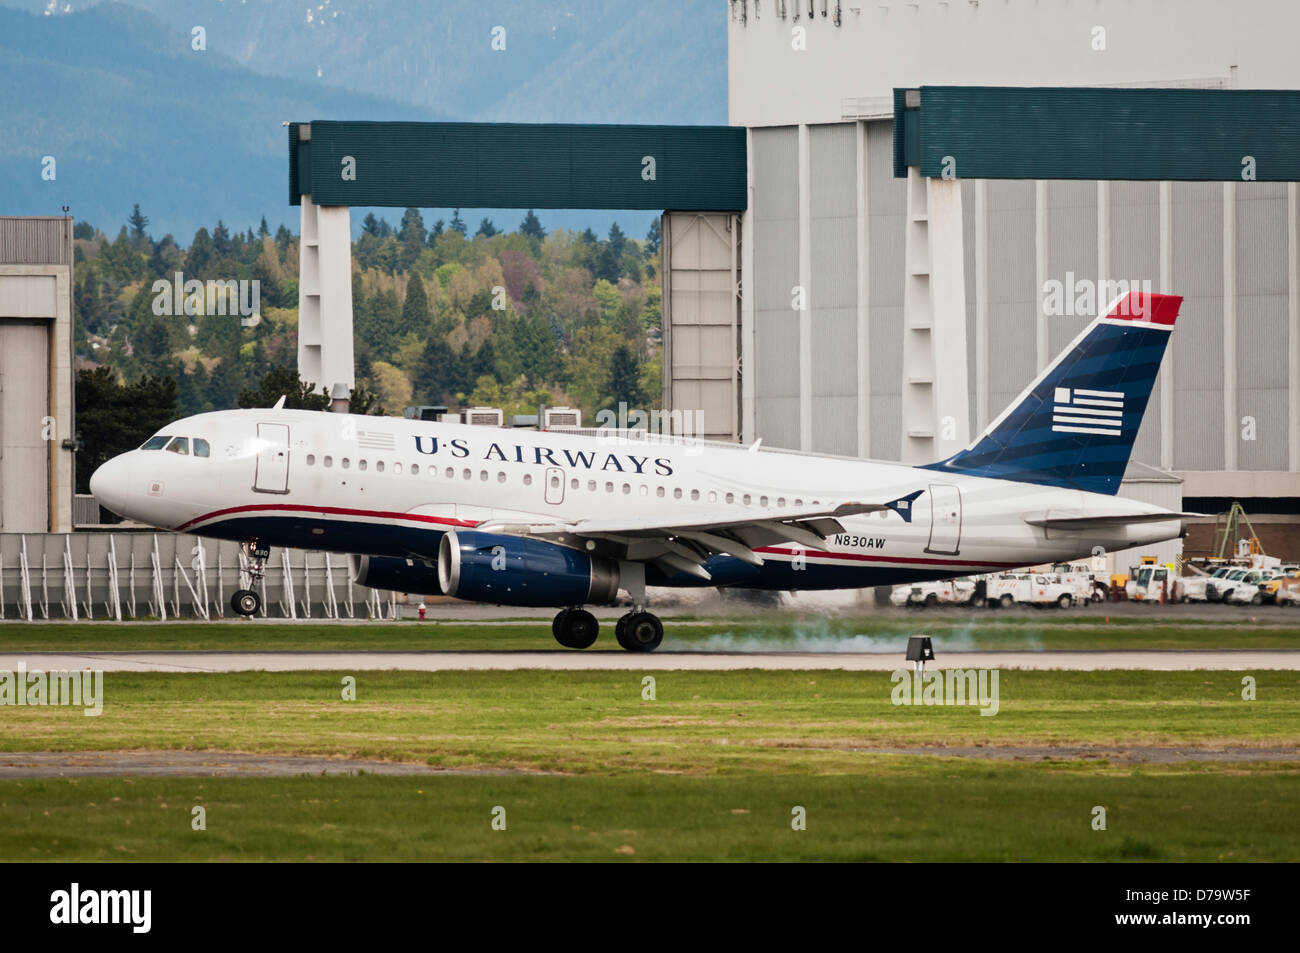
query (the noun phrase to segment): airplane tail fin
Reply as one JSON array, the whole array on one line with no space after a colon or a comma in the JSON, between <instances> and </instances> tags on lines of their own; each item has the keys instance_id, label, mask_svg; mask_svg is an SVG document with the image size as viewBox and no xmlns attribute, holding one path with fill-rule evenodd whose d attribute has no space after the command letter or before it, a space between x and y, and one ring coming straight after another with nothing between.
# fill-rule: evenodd
<instances>
[{"instance_id":1,"label":"airplane tail fin","mask_svg":"<svg viewBox=\"0 0 1300 953\"><path fill-rule=\"evenodd\" d=\"M1131 292L1116 300L1105 315L1096 319L1056 359L970 446L945 460L927 465L927 469L1112 494L1117 492L1183 298L1171 295Z\"/></svg>"}]
</instances>

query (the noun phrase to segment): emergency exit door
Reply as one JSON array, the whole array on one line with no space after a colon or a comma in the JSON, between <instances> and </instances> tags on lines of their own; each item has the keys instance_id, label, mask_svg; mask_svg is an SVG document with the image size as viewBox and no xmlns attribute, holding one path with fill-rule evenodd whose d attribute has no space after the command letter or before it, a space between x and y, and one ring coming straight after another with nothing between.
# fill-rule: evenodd
<instances>
[{"instance_id":1,"label":"emergency exit door","mask_svg":"<svg viewBox=\"0 0 1300 953\"><path fill-rule=\"evenodd\" d=\"M254 491L283 494L288 492L289 430L288 425L258 423L258 436L259 448Z\"/></svg>"}]
</instances>

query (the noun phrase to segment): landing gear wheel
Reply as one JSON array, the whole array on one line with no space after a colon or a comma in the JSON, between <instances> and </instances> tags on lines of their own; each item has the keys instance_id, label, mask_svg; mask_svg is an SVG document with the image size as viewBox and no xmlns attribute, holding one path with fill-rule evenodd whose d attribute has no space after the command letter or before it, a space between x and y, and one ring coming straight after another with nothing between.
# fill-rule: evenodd
<instances>
[{"instance_id":1,"label":"landing gear wheel","mask_svg":"<svg viewBox=\"0 0 1300 953\"><path fill-rule=\"evenodd\" d=\"M593 614L580 608L569 608L558 613L553 621L553 633L558 643L567 648L584 649L589 647L596 641L599 631L599 623Z\"/></svg>"},{"instance_id":2,"label":"landing gear wheel","mask_svg":"<svg viewBox=\"0 0 1300 953\"><path fill-rule=\"evenodd\" d=\"M619 642L624 649L634 652L652 652L659 646L663 638L663 627L661 621L652 613L641 611L635 611L624 616L620 621L621 631L616 630Z\"/></svg>"},{"instance_id":3,"label":"landing gear wheel","mask_svg":"<svg viewBox=\"0 0 1300 953\"><path fill-rule=\"evenodd\" d=\"M242 589L236 591L233 595L230 602L232 610L237 614L250 617L257 613L261 605L261 599L256 591L248 589Z\"/></svg>"}]
</instances>

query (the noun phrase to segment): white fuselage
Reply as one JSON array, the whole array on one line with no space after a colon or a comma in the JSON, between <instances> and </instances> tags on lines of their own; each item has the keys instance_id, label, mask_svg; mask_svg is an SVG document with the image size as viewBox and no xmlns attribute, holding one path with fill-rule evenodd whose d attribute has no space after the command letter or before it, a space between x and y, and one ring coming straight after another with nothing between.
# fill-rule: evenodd
<instances>
[{"instance_id":1,"label":"white fuselage","mask_svg":"<svg viewBox=\"0 0 1300 953\"><path fill-rule=\"evenodd\" d=\"M179 421L159 433L207 440L209 456L140 449L116 457L95 473L93 491L104 505L121 515L170 530L300 548L432 559L447 528L471 527L486 521L575 522L613 516L654 519L666 526L689 524L693 512L728 510L757 519L779 519L783 511L812 504L885 503L918 492L909 520L894 509L839 519L845 532L829 536L824 553L787 543L759 551L775 571L745 578L714 572L716 583L795 588L847 588L944 577L1072 559L1175 537L1181 532L1180 519L1064 531L1032 526L1026 520L1165 512L1151 505L1105 495L862 460L759 450L700 442L651 441L287 410L251 409L207 413ZM699 585L699 579L684 576L663 580L665 584Z\"/></svg>"}]
</instances>

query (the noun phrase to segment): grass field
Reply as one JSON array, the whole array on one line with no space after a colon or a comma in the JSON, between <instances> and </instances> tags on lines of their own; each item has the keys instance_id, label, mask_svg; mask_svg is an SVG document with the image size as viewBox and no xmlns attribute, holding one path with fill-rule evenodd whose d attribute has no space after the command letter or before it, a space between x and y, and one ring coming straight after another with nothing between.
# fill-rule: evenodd
<instances>
[{"instance_id":1,"label":"grass field","mask_svg":"<svg viewBox=\"0 0 1300 953\"><path fill-rule=\"evenodd\" d=\"M1101 608L1081 617L1058 618L1044 611L926 615L892 614L882 618L847 618L783 615L717 622L665 619L665 650L750 651L902 651L908 636L922 631L935 637L937 650L1090 650L1137 648L1152 649L1300 649L1300 614L1276 609L1247 614L1229 623L1219 620L1147 620L1136 617L1107 617ZM207 623L0 623L0 652L27 651L204 650L208 651L321 650L563 651L551 636L549 617L530 621L499 621L488 624L449 622L287 623L245 622ZM611 622L603 622L598 648L615 648Z\"/></svg>"},{"instance_id":2,"label":"grass field","mask_svg":"<svg viewBox=\"0 0 1300 953\"><path fill-rule=\"evenodd\" d=\"M655 700L645 700L638 672L363 672L357 676L357 701L341 699L341 673L106 674L102 716L55 708L0 708L0 749L6 751L195 749L358 757L508 774L198 779L134 778L0 781L0 859L469 859L1300 860L1300 762L1180 762L1177 751L1300 746L1300 674L1259 671L1256 701L1242 701L1240 672L1001 672L999 714L982 718L975 707L895 707L888 673L731 671L657 673ZM875 746L1032 745L1120 750L1138 745L1173 748L1171 762L1145 765L1061 757L1016 761L881 754ZM207 831L189 828L194 805L207 809ZM1090 828L1094 806L1107 808L1107 831ZM793 807L806 808L807 830L791 830ZM490 827L495 806L506 808L507 831Z\"/></svg>"}]
</instances>

